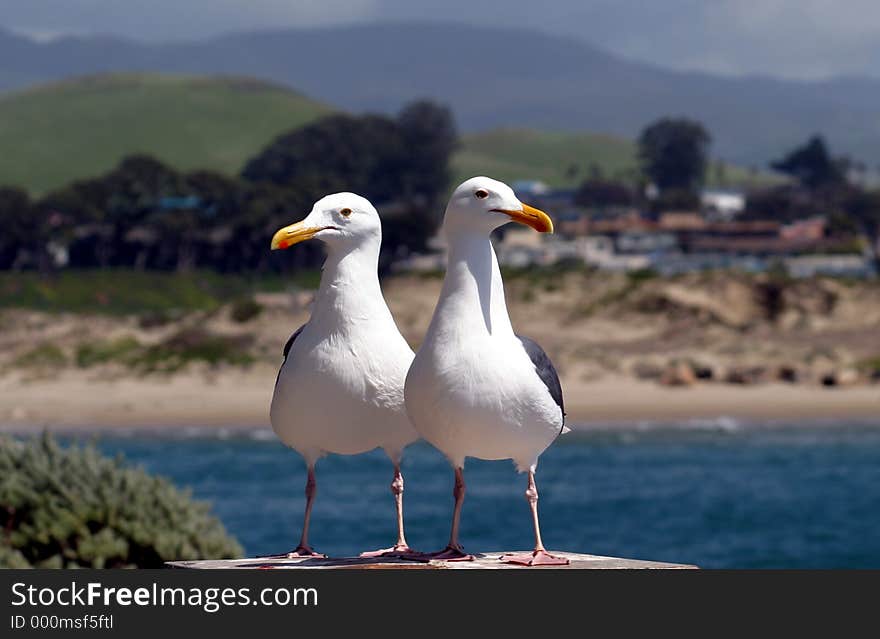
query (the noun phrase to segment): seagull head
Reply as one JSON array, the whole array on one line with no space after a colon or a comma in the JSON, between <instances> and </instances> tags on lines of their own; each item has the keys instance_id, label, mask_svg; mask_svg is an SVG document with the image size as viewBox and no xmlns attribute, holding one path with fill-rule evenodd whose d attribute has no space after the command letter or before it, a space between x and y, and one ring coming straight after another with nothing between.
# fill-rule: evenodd
<instances>
[{"instance_id":1,"label":"seagull head","mask_svg":"<svg viewBox=\"0 0 880 639\"><path fill-rule=\"evenodd\" d=\"M285 249L306 240L314 238L323 242L331 252L347 252L366 243L381 243L381 222L377 211L367 199L353 193L343 192L326 196L315 203L310 213L301 221L281 228L274 235L271 242L271 250Z\"/></svg>"},{"instance_id":2,"label":"seagull head","mask_svg":"<svg viewBox=\"0 0 880 639\"><path fill-rule=\"evenodd\" d=\"M444 226L447 232L470 232L489 233L496 228L512 221L527 225L539 232L553 232L553 221L543 212L519 201L514 192L507 184L487 177L474 177L464 182L456 188L451 197L445 213Z\"/></svg>"}]
</instances>

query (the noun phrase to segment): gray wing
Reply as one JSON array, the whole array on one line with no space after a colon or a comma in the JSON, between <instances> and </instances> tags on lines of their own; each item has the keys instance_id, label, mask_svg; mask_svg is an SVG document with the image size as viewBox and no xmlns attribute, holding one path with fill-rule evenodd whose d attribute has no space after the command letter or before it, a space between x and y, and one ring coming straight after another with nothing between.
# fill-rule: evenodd
<instances>
[{"instance_id":1,"label":"gray wing","mask_svg":"<svg viewBox=\"0 0 880 639\"><path fill-rule=\"evenodd\" d=\"M304 324L295 331L289 338L284 346L283 351L283 361L278 373L276 376L276 387L279 377L280 379L280 372L287 360L289 353L294 342L304 329L306 325Z\"/></svg>"},{"instance_id":2,"label":"gray wing","mask_svg":"<svg viewBox=\"0 0 880 639\"><path fill-rule=\"evenodd\" d=\"M294 342L304 329L306 325L305 323L295 331L290 337L287 341L283 349L283 357L284 361L286 361L290 350Z\"/></svg>"},{"instance_id":3,"label":"gray wing","mask_svg":"<svg viewBox=\"0 0 880 639\"><path fill-rule=\"evenodd\" d=\"M565 420L565 413L562 389L557 372L551 360L544 350L534 341L528 337L517 335L525 350L535 367L536 371L548 390L551 396L562 412L563 418L563 429Z\"/></svg>"}]
</instances>

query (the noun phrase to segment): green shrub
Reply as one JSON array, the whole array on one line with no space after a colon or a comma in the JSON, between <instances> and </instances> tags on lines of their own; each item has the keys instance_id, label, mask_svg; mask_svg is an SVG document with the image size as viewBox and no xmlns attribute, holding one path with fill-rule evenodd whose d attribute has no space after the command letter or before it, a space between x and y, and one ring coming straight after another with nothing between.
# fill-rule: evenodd
<instances>
[{"instance_id":1,"label":"green shrub","mask_svg":"<svg viewBox=\"0 0 880 639\"><path fill-rule=\"evenodd\" d=\"M241 555L242 549L210 512L207 504L192 500L190 494L178 489L165 479L151 476L141 469L125 467L122 458L112 459L102 456L93 446L62 448L51 436L20 441L6 437L0 438L0 567L105 568L135 567L150 568L161 567L165 561L207 558L229 558Z\"/></svg>"},{"instance_id":2,"label":"green shrub","mask_svg":"<svg viewBox=\"0 0 880 639\"><path fill-rule=\"evenodd\" d=\"M216 310L229 300L248 296L256 292L282 292L292 286L316 290L320 277L320 270L296 270L284 275L271 274L249 276L203 271L180 273L120 269L83 270L69 269L47 276L34 272L0 272L0 308L26 308L49 312L72 312L107 315L147 315L147 324L156 317L158 326L164 317L174 318L183 313Z\"/></svg>"},{"instance_id":3,"label":"green shrub","mask_svg":"<svg viewBox=\"0 0 880 639\"><path fill-rule=\"evenodd\" d=\"M113 340L90 342L79 345L76 350L75 359L78 366L82 368L86 368L96 365L114 362L125 364L130 364L141 347L138 341L133 337L128 336Z\"/></svg>"},{"instance_id":4,"label":"green shrub","mask_svg":"<svg viewBox=\"0 0 880 639\"><path fill-rule=\"evenodd\" d=\"M58 366L64 366L67 362L67 358L62 350L57 345L46 342L37 346L21 355L14 360L15 365L28 368L44 368Z\"/></svg>"},{"instance_id":5,"label":"green shrub","mask_svg":"<svg viewBox=\"0 0 880 639\"><path fill-rule=\"evenodd\" d=\"M221 364L246 365L253 363L254 358L248 350L253 340L251 336L233 336L217 335L199 327L194 327L181 330L160 343L148 346L143 345L131 336L111 340L87 342L79 345L74 353L78 367L85 368L103 364L117 363L143 373L171 373L184 369L189 363L202 362L215 366Z\"/></svg>"},{"instance_id":6,"label":"green shrub","mask_svg":"<svg viewBox=\"0 0 880 639\"><path fill-rule=\"evenodd\" d=\"M180 318L180 313L176 313L168 310L153 310L140 313L137 319L139 328L148 330L165 326L176 319Z\"/></svg>"},{"instance_id":7,"label":"green shrub","mask_svg":"<svg viewBox=\"0 0 880 639\"><path fill-rule=\"evenodd\" d=\"M880 380L880 356L875 356L863 360L858 363L857 368L871 378Z\"/></svg>"},{"instance_id":8,"label":"green shrub","mask_svg":"<svg viewBox=\"0 0 880 639\"><path fill-rule=\"evenodd\" d=\"M636 284L658 278L659 276L658 272L651 268L643 268L626 272L627 279L631 282Z\"/></svg>"},{"instance_id":9,"label":"green shrub","mask_svg":"<svg viewBox=\"0 0 880 639\"><path fill-rule=\"evenodd\" d=\"M202 362L215 366L221 364L247 365L253 363L254 357L248 351L253 338L249 336L234 336L218 335L197 327L182 330L161 343L143 349L132 358L131 365L144 372L154 372L171 373L185 368L189 363Z\"/></svg>"},{"instance_id":10,"label":"green shrub","mask_svg":"<svg viewBox=\"0 0 880 639\"><path fill-rule=\"evenodd\" d=\"M230 316L232 320L238 323L245 323L259 316L263 309L262 305L252 298L246 298L233 303L230 309Z\"/></svg>"}]
</instances>

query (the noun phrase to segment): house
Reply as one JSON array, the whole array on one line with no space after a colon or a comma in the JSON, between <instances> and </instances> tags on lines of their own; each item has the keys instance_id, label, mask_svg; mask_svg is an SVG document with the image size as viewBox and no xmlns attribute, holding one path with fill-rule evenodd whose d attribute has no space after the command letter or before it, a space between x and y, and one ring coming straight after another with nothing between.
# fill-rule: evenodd
<instances>
[{"instance_id":1,"label":"house","mask_svg":"<svg viewBox=\"0 0 880 639\"><path fill-rule=\"evenodd\" d=\"M550 192L550 187L544 182L537 180L519 180L514 182L510 185L518 199L534 201L538 198Z\"/></svg>"},{"instance_id":2,"label":"house","mask_svg":"<svg viewBox=\"0 0 880 639\"><path fill-rule=\"evenodd\" d=\"M789 240L799 240L812 241L821 240L826 235L826 219L823 217L814 217L796 221L781 227L779 233L780 237Z\"/></svg>"},{"instance_id":3,"label":"house","mask_svg":"<svg viewBox=\"0 0 880 639\"><path fill-rule=\"evenodd\" d=\"M653 261L652 268L659 273L666 276L700 271L726 269L734 269L747 272L759 272L766 271L769 266L768 259L752 255L729 255L713 252L711 253L684 253L665 255L658 259Z\"/></svg>"},{"instance_id":4,"label":"house","mask_svg":"<svg viewBox=\"0 0 880 639\"><path fill-rule=\"evenodd\" d=\"M707 227L708 223L700 213L688 211L671 211L662 213L657 222L657 227L662 230L672 232L690 232L703 230Z\"/></svg>"},{"instance_id":5,"label":"house","mask_svg":"<svg viewBox=\"0 0 880 639\"><path fill-rule=\"evenodd\" d=\"M678 245L676 234L665 232L652 232L641 230L627 231L618 235L615 243L617 251L621 253L643 253L648 254L668 252L676 249Z\"/></svg>"},{"instance_id":6,"label":"house","mask_svg":"<svg viewBox=\"0 0 880 639\"><path fill-rule=\"evenodd\" d=\"M588 235L590 226L590 217L583 212L575 210L570 210L559 213L554 211L552 215L554 222L555 232L563 236L572 237L576 237Z\"/></svg>"},{"instance_id":7,"label":"house","mask_svg":"<svg viewBox=\"0 0 880 639\"><path fill-rule=\"evenodd\" d=\"M716 214L723 219L730 219L741 213L745 208L746 200L746 196L744 192L738 190L726 189L703 189L700 195L700 201L702 209L708 213L712 213Z\"/></svg>"},{"instance_id":8,"label":"house","mask_svg":"<svg viewBox=\"0 0 880 639\"><path fill-rule=\"evenodd\" d=\"M794 277L811 277L817 275L844 276L863 278L870 277L876 274L874 267L865 256L856 254L841 254L839 255L801 255L784 258L784 264L788 273Z\"/></svg>"},{"instance_id":9,"label":"house","mask_svg":"<svg viewBox=\"0 0 880 639\"><path fill-rule=\"evenodd\" d=\"M588 236L575 239L578 256L587 264L603 270L614 271L632 271L652 268L652 259L646 254L621 254L616 252L614 241L610 236Z\"/></svg>"},{"instance_id":10,"label":"house","mask_svg":"<svg viewBox=\"0 0 880 639\"><path fill-rule=\"evenodd\" d=\"M528 229L515 226L510 226L504 229L503 235L495 243L495 247L499 264L506 266L522 267L530 265L550 265L568 259L579 259L577 247L574 241L562 239L557 237L548 237Z\"/></svg>"}]
</instances>

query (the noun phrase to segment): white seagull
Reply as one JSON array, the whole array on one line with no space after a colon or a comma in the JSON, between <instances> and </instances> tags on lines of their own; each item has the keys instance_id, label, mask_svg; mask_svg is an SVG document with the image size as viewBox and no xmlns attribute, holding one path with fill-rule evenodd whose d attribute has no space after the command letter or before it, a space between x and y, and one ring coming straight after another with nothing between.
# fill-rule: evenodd
<instances>
[{"instance_id":1,"label":"white seagull","mask_svg":"<svg viewBox=\"0 0 880 639\"><path fill-rule=\"evenodd\" d=\"M404 486L400 466L403 449L418 438L405 413L403 392L405 377L414 355L398 329L384 299L377 274L382 229L378 212L366 198L350 193L337 193L318 200L306 219L276 231L270 248L283 249L314 237L326 245L327 255L310 320L293 334L284 348L284 360L277 378L270 411L272 427L281 440L302 455L308 467L305 513L300 543L289 557L320 556L309 544L308 536L311 511L316 492L315 463L327 453L353 455L381 447L395 466L391 489L395 498L397 518L397 543L390 548L363 554L367 556L409 553L404 533L402 495Z\"/></svg>"},{"instance_id":2,"label":"white seagull","mask_svg":"<svg viewBox=\"0 0 880 639\"><path fill-rule=\"evenodd\" d=\"M533 340L515 335L507 312L502 279L489 234L496 228L511 221L521 222L540 232L553 232L552 221L545 213L520 202L508 185L482 176L466 180L455 190L446 209L443 228L448 245L448 266L442 290L425 338L407 375L405 390L406 409L418 433L447 456L455 472L455 504L448 548L433 556L448 559L470 559L458 541L460 515L465 491L463 471L466 456L490 460L513 459L518 472L529 472L526 496L531 509L536 546L532 553L504 556L503 561L526 565L568 564L568 560L548 554L542 543L537 512L538 494L534 477L539 455L565 430L562 392L556 371L544 351Z\"/></svg>"}]
</instances>

